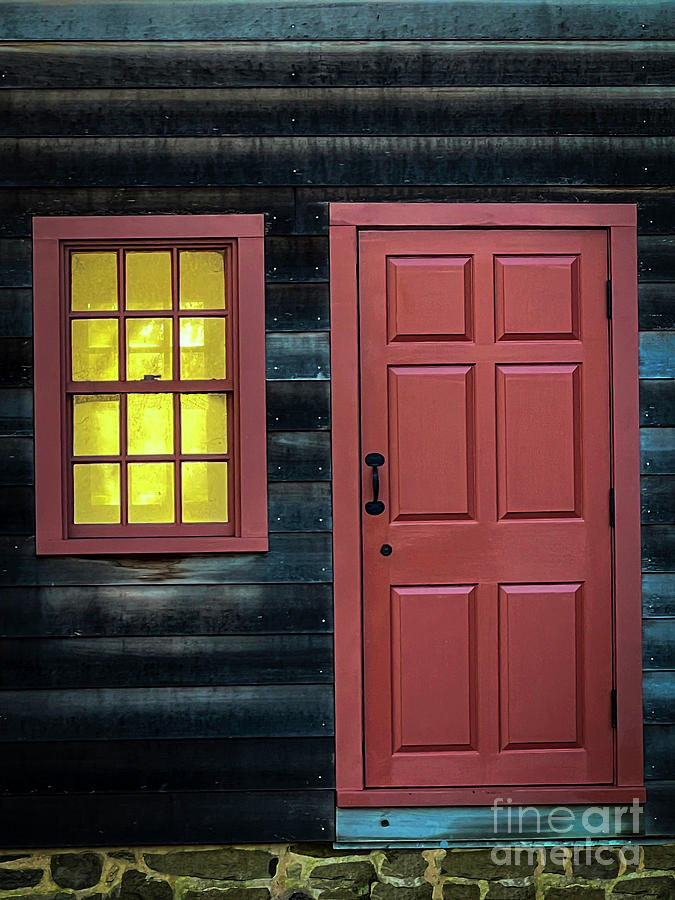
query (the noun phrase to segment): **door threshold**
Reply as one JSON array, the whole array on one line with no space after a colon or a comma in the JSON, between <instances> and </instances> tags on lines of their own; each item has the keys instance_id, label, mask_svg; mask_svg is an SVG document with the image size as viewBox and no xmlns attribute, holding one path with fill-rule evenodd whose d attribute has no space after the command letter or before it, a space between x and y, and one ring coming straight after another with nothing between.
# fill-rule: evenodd
<instances>
[{"instance_id":1,"label":"door threshold","mask_svg":"<svg viewBox=\"0 0 675 900\"><path fill-rule=\"evenodd\" d=\"M487 806L429 806L350 808L337 807L335 847L392 846L427 848L458 846L514 845L541 842L566 845L572 842L628 843L641 839L644 834L644 804L637 801L633 804L578 804Z\"/></svg>"}]
</instances>

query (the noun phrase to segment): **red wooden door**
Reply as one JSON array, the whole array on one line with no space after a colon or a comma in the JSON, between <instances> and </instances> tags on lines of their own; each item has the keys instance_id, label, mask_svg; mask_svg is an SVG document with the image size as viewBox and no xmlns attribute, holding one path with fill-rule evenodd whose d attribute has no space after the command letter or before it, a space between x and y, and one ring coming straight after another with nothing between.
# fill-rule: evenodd
<instances>
[{"instance_id":1,"label":"red wooden door","mask_svg":"<svg viewBox=\"0 0 675 900\"><path fill-rule=\"evenodd\" d=\"M607 242L603 230L534 230L435 230L360 232L359 251L362 454L383 453L385 461L378 471L385 510L379 515L363 514L364 658L366 786L540 785L609 783L614 777L611 715L612 657L608 320L606 316ZM373 468L363 464L363 503L372 497Z\"/></svg>"}]
</instances>

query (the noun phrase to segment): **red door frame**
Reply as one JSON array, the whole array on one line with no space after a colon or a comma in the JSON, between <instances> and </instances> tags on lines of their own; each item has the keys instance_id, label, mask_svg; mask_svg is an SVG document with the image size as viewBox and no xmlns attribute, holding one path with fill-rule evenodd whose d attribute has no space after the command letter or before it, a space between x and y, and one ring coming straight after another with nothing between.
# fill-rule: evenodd
<instances>
[{"instance_id":1,"label":"red door frame","mask_svg":"<svg viewBox=\"0 0 675 900\"><path fill-rule=\"evenodd\" d=\"M336 751L338 805L343 807L485 805L508 795L516 803L593 803L644 799L642 742L641 603L638 390L637 234L635 205L625 204L335 203L330 206L332 422L334 592L335 597ZM614 784L583 786L395 789L364 788L363 727L361 530L361 492L358 291L358 229L416 228L592 228L608 231L609 273L613 284L613 311L610 330L613 485L615 490L615 519L613 557L614 607L614 683L617 693Z\"/></svg>"}]
</instances>

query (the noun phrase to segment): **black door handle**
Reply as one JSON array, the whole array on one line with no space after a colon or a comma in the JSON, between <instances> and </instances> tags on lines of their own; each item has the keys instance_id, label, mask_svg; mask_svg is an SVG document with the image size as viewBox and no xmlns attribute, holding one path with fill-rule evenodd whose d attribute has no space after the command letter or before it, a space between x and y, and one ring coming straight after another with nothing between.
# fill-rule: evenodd
<instances>
[{"instance_id":1,"label":"black door handle","mask_svg":"<svg viewBox=\"0 0 675 900\"><path fill-rule=\"evenodd\" d=\"M385 509L385 504L379 500L379 475L378 468L384 464L385 460L384 456L379 453L370 453L365 456L365 464L372 468L373 499L365 503L365 510L368 515L380 515Z\"/></svg>"}]
</instances>

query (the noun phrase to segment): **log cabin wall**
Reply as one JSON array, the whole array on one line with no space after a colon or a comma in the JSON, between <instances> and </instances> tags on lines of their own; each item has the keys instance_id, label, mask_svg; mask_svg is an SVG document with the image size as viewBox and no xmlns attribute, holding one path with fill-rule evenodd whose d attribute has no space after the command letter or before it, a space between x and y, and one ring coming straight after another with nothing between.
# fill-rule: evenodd
<instances>
[{"instance_id":1,"label":"log cabin wall","mask_svg":"<svg viewBox=\"0 0 675 900\"><path fill-rule=\"evenodd\" d=\"M664 2L484 2L224 4L178 3L0 3L0 483L0 812L0 846L331 840L334 826L328 266L327 212L330 201L542 201L638 203L639 215L645 739L649 831L654 836L675 834L675 579L674 573L675 284L672 145L675 59L675 23ZM31 311L31 216L198 213L259 212L266 218L268 456L270 553L258 555L145 558L35 557L34 530Z\"/></svg>"}]
</instances>

